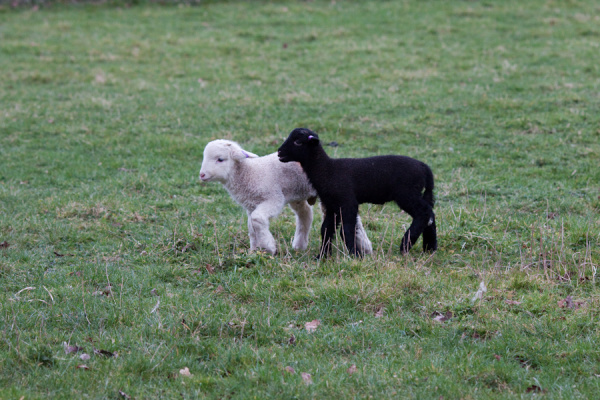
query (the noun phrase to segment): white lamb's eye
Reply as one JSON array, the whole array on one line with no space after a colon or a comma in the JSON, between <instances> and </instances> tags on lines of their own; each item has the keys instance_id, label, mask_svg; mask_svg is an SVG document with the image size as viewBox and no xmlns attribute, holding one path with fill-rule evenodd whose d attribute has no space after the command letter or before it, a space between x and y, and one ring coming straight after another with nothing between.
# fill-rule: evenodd
<instances>
[{"instance_id":1,"label":"white lamb's eye","mask_svg":"<svg viewBox=\"0 0 600 400\"><path fill-rule=\"evenodd\" d=\"M295 140L294 144L297 146L302 146L302 142L299 140Z\"/></svg>"},{"instance_id":2,"label":"white lamb's eye","mask_svg":"<svg viewBox=\"0 0 600 400\"><path fill-rule=\"evenodd\" d=\"M225 160L222 158L217 158L217 162L222 162Z\"/></svg>"}]
</instances>

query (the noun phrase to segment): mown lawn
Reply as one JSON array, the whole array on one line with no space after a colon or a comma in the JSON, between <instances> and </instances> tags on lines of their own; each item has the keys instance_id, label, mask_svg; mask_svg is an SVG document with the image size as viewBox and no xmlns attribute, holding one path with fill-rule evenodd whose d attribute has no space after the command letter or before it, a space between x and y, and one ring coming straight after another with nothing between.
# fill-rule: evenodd
<instances>
[{"instance_id":1,"label":"mown lawn","mask_svg":"<svg viewBox=\"0 0 600 400\"><path fill-rule=\"evenodd\" d=\"M600 217L600 10L596 1L318 1L232 1L169 6L57 5L15 9L0 4L0 399L65 398L362 398L474 399L497 398L594 399L600 391L599 309ZM331 260L314 261L320 244L318 212L307 252L297 253L290 248L295 219L288 208L271 226L281 252L275 256L250 252L244 212L218 183L202 184L197 180L205 143L215 138L231 138L258 155L274 152L293 128L303 126L319 133L331 155L355 157L394 153L412 156L428 163L435 172L439 250L433 255L420 254L420 241L406 257L399 253L399 239L411 220L394 205L361 207L362 219L377 252L359 261L345 255L341 243Z\"/></svg>"}]
</instances>

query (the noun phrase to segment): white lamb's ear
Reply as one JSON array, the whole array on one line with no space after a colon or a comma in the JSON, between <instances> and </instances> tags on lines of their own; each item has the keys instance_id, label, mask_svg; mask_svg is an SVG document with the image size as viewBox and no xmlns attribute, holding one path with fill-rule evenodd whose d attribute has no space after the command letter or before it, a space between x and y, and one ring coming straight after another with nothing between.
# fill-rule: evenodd
<instances>
[{"instance_id":1,"label":"white lamb's ear","mask_svg":"<svg viewBox=\"0 0 600 400\"><path fill-rule=\"evenodd\" d=\"M247 158L258 158L259 156L253 153L247 151L243 149L238 145L232 145L230 149L230 152L231 158L237 161L240 161Z\"/></svg>"}]
</instances>

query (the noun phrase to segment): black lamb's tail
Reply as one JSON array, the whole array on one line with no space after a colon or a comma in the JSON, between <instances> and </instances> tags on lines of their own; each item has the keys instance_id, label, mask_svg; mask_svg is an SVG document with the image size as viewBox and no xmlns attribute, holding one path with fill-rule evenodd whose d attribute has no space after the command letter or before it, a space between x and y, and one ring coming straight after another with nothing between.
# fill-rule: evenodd
<instances>
[{"instance_id":1,"label":"black lamb's tail","mask_svg":"<svg viewBox=\"0 0 600 400\"><path fill-rule=\"evenodd\" d=\"M427 203L431 205L429 220L423 231L423 252L433 252L437 250L437 233L435 219L435 215L433 211L434 202L435 202L433 193L434 185L434 179L433 174L429 166L425 165L425 190L423 194L423 198Z\"/></svg>"},{"instance_id":2,"label":"black lamb's tail","mask_svg":"<svg viewBox=\"0 0 600 400\"><path fill-rule=\"evenodd\" d=\"M423 194L423 199L428 202L431 206L433 208L435 202L433 190L434 188L434 179L433 174L430 167L424 164L425 170L425 190Z\"/></svg>"}]
</instances>

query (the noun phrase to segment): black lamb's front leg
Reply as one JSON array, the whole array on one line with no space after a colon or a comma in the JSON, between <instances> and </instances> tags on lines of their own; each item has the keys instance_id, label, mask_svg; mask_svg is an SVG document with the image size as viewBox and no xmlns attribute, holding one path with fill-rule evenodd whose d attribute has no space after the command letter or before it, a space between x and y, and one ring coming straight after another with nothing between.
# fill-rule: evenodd
<instances>
[{"instance_id":1,"label":"black lamb's front leg","mask_svg":"<svg viewBox=\"0 0 600 400\"><path fill-rule=\"evenodd\" d=\"M353 206L351 207L344 207L341 211L342 235L346 246L351 255L357 257L363 257L362 249L356 247L356 223L358 212L358 207Z\"/></svg>"},{"instance_id":2,"label":"black lamb's front leg","mask_svg":"<svg viewBox=\"0 0 600 400\"><path fill-rule=\"evenodd\" d=\"M325 210L323 221L321 228L321 234L322 242L319 254L317 257L318 259L322 258L326 258L331 255L331 243L335 233L336 228L336 224L335 217L334 213Z\"/></svg>"}]
</instances>

